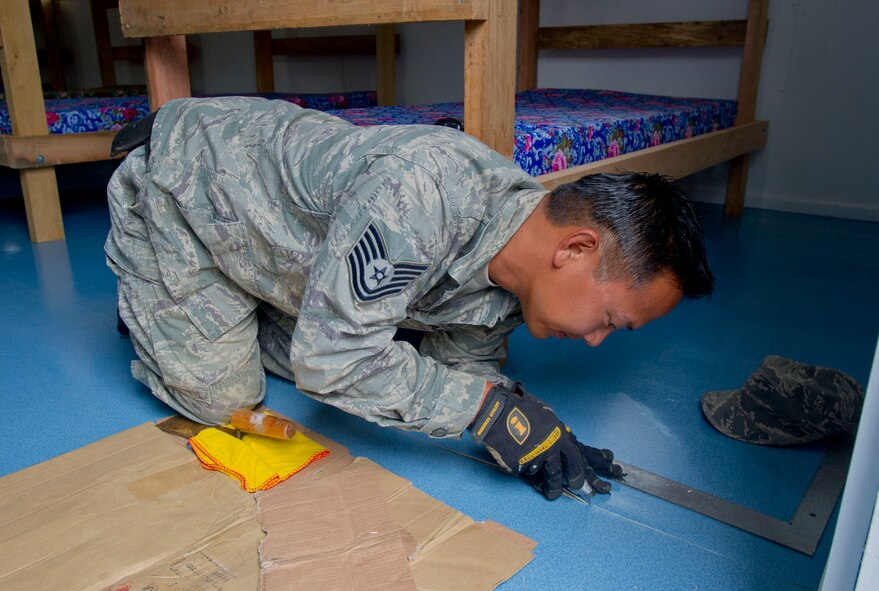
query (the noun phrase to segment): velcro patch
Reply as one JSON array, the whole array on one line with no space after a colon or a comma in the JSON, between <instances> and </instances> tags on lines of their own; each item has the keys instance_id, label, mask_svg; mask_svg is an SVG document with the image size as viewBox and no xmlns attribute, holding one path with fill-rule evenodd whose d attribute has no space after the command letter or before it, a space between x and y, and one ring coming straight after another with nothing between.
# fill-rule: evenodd
<instances>
[{"instance_id":1,"label":"velcro patch","mask_svg":"<svg viewBox=\"0 0 879 591\"><path fill-rule=\"evenodd\" d=\"M351 285L356 298L363 302L373 301L400 293L427 269L429 265L403 261L391 262L386 244L379 228L371 221L347 256Z\"/></svg>"}]
</instances>

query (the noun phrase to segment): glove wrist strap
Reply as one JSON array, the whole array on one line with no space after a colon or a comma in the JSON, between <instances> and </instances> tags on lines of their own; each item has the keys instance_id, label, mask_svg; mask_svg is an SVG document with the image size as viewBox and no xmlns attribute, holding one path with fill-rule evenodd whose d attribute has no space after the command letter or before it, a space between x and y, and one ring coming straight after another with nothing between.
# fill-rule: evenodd
<instances>
[{"instance_id":1,"label":"glove wrist strap","mask_svg":"<svg viewBox=\"0 0 879 591\"><path fill-rule=\"evenodd\" d=\"M484 402L471 427L471 434L474 440L478 444L482 444L486 435L490 432L492 427L502 415L507 402L507 389L498 385L494 385L490 390Z\"/></svg>"}]
</instances>

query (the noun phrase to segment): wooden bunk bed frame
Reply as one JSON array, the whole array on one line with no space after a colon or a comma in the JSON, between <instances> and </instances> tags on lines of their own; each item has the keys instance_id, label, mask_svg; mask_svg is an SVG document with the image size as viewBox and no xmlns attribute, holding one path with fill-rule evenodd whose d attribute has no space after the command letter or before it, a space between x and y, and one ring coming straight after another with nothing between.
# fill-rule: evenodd
<instances>
[{"instance_id":1,"label":"wooden bunk bed frame","mask_svg":"<svg viewBox=\"0 0 879 591\"><path fill-rule=\"evenodd\" d=\"M13 132L11 135L0 134L0 165L19 170L30 237L34 243L64 239L64 230L55 169L56 165L107 160L115 131L49 135L30 6L37 0L0 0L0 65ZM392 23L383 23L374 35L359 35L344 37L313 37L298 39L271 39L271 30L254 30L259 92L273 91L272 58L276 55L371 54L377 56L377 96L380 104L394 103L395 55L400 45ZM113 47L109 35L107 11L116 9L119 0L90 0L103 85L109 87L116 86L114 61L143 61L144 52L140 45ZM150 49L150 57L145 61L149 80L162 79L161 68L155 69L154 51ZM52 0L39 0L41 11L51 19ZM165 101L158 102L157 93L151 92L151 106L156 108ZM179 88L189 95L188 72L184 84L181 79ZM172 45L185 60L186 48ZM265 28L279 28L271 21ZM57 43L52 40L50 49L57 49ZM53 87L57 86L56 77L52 76ZM147 40L145 46L156 45Z\"/></svg>"},{"instance_id":2,"label":"wooden bunk bed frame","mask_svg":"<svg viewBox=\"0 0 879 591\"><path fill-rule=\"evenodd\" d=\"M190 94L184 40L186 34L263 29L462 20L465 25L464 92L465 127L468 132L505 156L512 157L517 73L520 90L536 86L537 49L589 43L588 47L695 47L741 45L744 49L739 85L737 118L734 127L579 166L538 177L548 188L602 171L635 170L660 173L678 178L726 161L732 161L726 204L727 215L741 215L747 178L748 154L766 144L769 123L755 120L757 89L766 30L768 0L748 0L748 13L745 21L728 21L592 27L567 27L557 30L539 27L539 0L520 0L518 7L514 0L415 0L403 3L391 0L350 0L344 3L329 3L322 0L264 0L254 7L232 0L191 0L183 5L177 0L120 0L124 35L145 38L149 91L155 106ZM517 72L516 33L519 37L519 64Z\"/></svg>"},{"instance_id":3,"label":"wooden bunk bed frame","mask_svg":"<svg viewBox=\"0 0 879 591\"><path fill-rule=\"evenodd\" d=\"M636 171L655 172L679 178L726 161L731 160L725 207L726 216L740 216L743 210L750 152L765 145L768 133L768 121L755 121L757 96L763 49L768 29L768 0L749 0L746 20L740 20L550 27L539 27L540 0L520 0L519 5L517 91L529 90L537 87L538 50L543 49L581 49L743 47L743 53L740 71L735 125L731 128L634 152L538 177L549 188L597 172Z\"/></svg>"}]
</instances>

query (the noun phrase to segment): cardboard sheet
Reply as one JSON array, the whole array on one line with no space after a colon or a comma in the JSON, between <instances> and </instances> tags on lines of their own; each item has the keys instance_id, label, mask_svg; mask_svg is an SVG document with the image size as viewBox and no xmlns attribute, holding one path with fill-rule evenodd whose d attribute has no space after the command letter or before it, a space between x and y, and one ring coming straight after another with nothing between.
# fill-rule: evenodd
<instances>
[{"instance_id":1,"label":"cardboard sheet","mask_svg":"<svg viewBox=\"0 0 879 591\"><path fill-rule=\"evenodd\" d=\"M490 590L513 575L532 559L533 541L494 522L479 523L413 487L410 482L361 457L346 462L337 451L337 462L329 474L305 480L292 480L258 495L258 517L268 535L261 548L261 591L276 591L282 589L311 590L391 591L415 589L426 591Z\"/></svg>"},{"instance_id":2,"label":"cardboard sheet","mask_svg":"<svg viewBox=\"0 0 879 591\"><path fill-rule=\"evenodd\" d=\"M479 523L413 487L410 482L365 459L351 457L343 446L303 428L309 436L331 449L330 456L312 464L286 482L253 496L239 489L237 481L220 473L203 470L182 440L148 423L0 479L0 589L62 589L132 591L221 591L297 589L369 591L374 590L490 590L531 561L534 541L492 522Z\"/></svg>"},{"instance_id":3,"label":"cardboard sheet","mask_svg":"<svg viewBox=\"0 0 879 591\"><path fill-rule=\"evenodd\" d=\"M416 590L400 530L394 521L382 494L376 473L366 467L353 463L336 473L303 481L289 481L289 485L279 486L258 495L258 517L267 535L260 548L260 561L262 566L261 589L267 591L286 589L326 591L340 590L361 591L393 591Z\"/></svg>"},{"instance_id":4,"label":"cardboard sheet","mask_svg":"<svg viewBox=\"0 0 879 591\"><path fill-rule=\"evenodd\" d=\"M234 481L221 474L204 471L194 461L193 454L148 423L0 479L0 589L105 589L140 571L171 563L214 540L235 526L253 519L255 504L251 496L239 489ZM230 575L223 585L212 589L241 589L238 569L218 563Z\"/></svg>"}]
</instances>

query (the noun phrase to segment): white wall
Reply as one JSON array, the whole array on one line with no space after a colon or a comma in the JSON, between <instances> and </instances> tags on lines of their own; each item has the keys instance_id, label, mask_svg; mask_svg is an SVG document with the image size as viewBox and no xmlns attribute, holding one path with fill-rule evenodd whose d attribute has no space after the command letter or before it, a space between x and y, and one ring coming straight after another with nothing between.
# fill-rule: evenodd
<instances>
[{"instance_id":1,"label":"white wall","mask_svg":"<svg viewBox=\"0 0 879 591\"><path fill-rule=\"evenodd\" d=\"M879 89L879 45L876 28L879 18L879 0L770 0L770 29L764 57L757 116L771 121L768 146L753 156L746 204L750 206L879 220L879 164L874 146L879 142L879 116L871 114ZM624 50L541 52L538 84L543 86L604 88L635 92L671 94L735 99L740 51L731 49L701 49L697 50ZM459 22L401 25L402 51L398 61L398 101L405 104L463 99L463 27ZM614 2L587 2L583 0L542 0L541 19L543 25L726 19L745 18L746 0L618 0ZM191 72L194 93L246 92L255 90L252 43L249 33L207 35L189 39L196 53ZM278 89L301 92L324 92L373 88L375 68L370 58L349 57L275 62ZM61 33L83 50L70 68L85 85L97 85L97 60L93 41L88 40L88 2L84 0L58 0L67 19L75 22ZM724 165L686 179L698 198L721 202L725 188Z\"/></svg>"}]
</instances>

